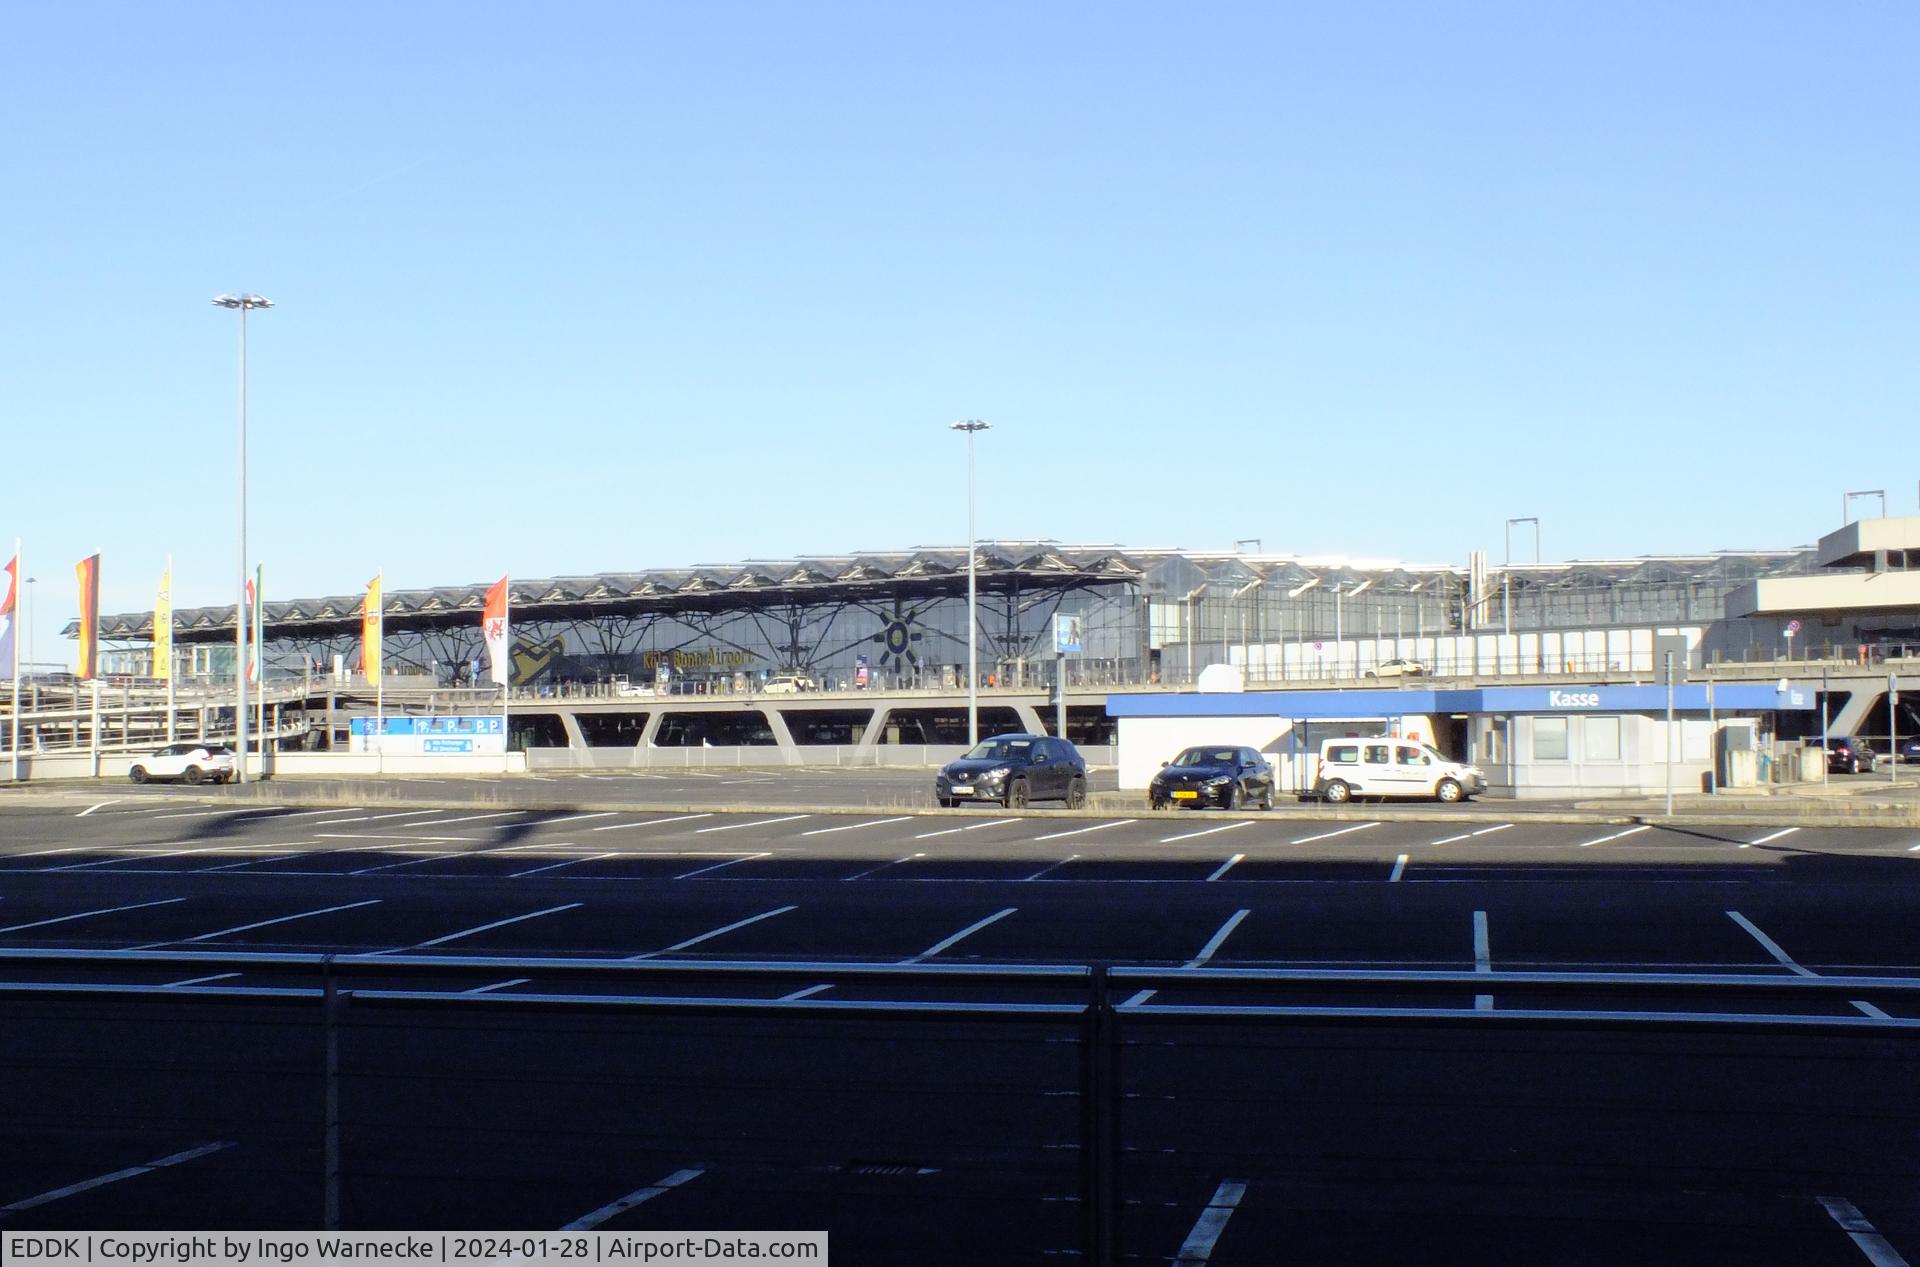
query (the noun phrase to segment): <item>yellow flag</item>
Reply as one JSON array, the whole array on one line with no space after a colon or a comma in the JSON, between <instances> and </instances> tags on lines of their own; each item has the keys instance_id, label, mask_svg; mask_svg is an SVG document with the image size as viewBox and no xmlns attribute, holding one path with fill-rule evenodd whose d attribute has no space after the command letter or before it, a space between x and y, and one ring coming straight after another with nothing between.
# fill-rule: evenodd
<instances>
[{"instance_id":1,"label":"yellow flag","mask_svg":"<svg viewBox=\"0 0 1920 1267\"><path fill-rule=\"evenodd\" d=\"M383 608L380 575L369 581L363 607L363 641L362 662L365 675L369 682L379 682L382 671Z\"/></svg>"},{"instance_id":2,"label":"yellow flag","mask_svg":"<svg viewBox=\"0 0 1920 1267\"><path fill-rule=\"evenodd\" d=\"M153 616L153 653L152 676L162 681L171 681L173 674L173 631L170 563L163 572Z\"/></svg>"}]
</instances>

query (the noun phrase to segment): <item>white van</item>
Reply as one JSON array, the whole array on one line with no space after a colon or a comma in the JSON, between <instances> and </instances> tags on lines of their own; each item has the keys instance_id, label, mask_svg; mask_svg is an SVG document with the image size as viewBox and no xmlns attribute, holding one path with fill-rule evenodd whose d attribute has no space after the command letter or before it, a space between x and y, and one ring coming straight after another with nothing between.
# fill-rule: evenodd
<instances>
[{"instance_id":1,"label":"white van","mask_svg":"<svg viewBox=\"0 0 1920 1267\"><path fill-rule=\"evenodd\" d=\"M1332 803L1344 803L1356 796L1391 797L1429 797L1448 803L1461 801L1486 789L1485 774L1477 767L1450 761L1431 746L1412 740L1390 737L1324 739L1321 746L1313 793L1316 798Z\"/></svg>"}]
</instances>

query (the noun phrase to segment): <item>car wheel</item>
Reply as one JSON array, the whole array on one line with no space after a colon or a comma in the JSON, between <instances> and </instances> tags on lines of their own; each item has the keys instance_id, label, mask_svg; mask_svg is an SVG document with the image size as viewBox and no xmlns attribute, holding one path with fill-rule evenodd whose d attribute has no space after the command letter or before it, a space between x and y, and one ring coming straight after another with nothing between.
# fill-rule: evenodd
<instances>
[{"instance_id":1,"label":"car wheel","mask_svg":"<svg viewBox=\"0 0 1920 1267\"><path fill-rule=\"evenodd\" d=\"M134 765L129 772L130 781L136 784L142 784L147 782L149 777L145 767L138 765Z\"/></svg>"},{"instance_id":2,"label":"car wheel","mask_svg":"<svg viewBox=\"0 0 1920 1267\"><path fill-rule=\"evenodd\" d=\"M1335 780L1328 783L1322 791L1322 799L1328 803L1339 804L1348 802L1351 798L1352 793L1350 787L1342 781Z\"/></svg>"},{"instance_id":3,"label":"car wheel","mask_svg":"<svg viewBox=\"0 0 1920 1267\"><path fill-rule=\"evenodd\" d=\"M1464 788L1457 780L1450 778L1441 779L1436 788L1436 798L1443 803L1455 803L1464 800Z\"/></svg>"},{"instance_id":4,"label":"car wheel","mask_svg":"<svg viewBox=\"0 0 1920 1267\"><path fill-rule=\"evenodd\" d=\"M1236 784L1230 784L1222 790L1221 801L1221 808L1226 811L1232 811L1237 807L1238 795L1238 789Z\"/></svg>"},{"instance_id":5,"label":"car wheel","mask_svg":"<svg viewBox=\"0 0 1920 1267\"><path fill-rule=\"evenodd\" d=\"M1070 809L1080 809L1085 807L1087 800L1087 790L1085 778L1076 775L1070 782L1066 798L1066 806Z\"/></svg>"},{"instance_id":6,"label":"car wheel","mask_svg":"<svg viewBox=\"0 0 1920 1267\"><path fill-rule=\"evenodd\" d=\"M1029 803L1028 786L1024 779L1016 779L1010 783L1003 805L1007 808L1012 809L1025 809Z\"/></svg>"},{"instance_id":7,"label":"car wheel","mask_svg":"<svg viewBox=\"0 0 1920 1267\"><path fill-rule=\"evenodd\" d=\"M1258 804L1258 808L1263 811L1271 811L1274 807L1274 793L1270 784L1264 792Z\"/></svg>"},{"instance_id":8,"label":"car wheel","mask_svg":"<svg viewBox=\"0 0 1920 1267\"><path fill-rule=\"evenodd\" d=\"M205 777L204 771L196 765L190 765L185 771L183 776L186 783L193 785L198 785L202 783Z\"/></svg>"}]
</instances>

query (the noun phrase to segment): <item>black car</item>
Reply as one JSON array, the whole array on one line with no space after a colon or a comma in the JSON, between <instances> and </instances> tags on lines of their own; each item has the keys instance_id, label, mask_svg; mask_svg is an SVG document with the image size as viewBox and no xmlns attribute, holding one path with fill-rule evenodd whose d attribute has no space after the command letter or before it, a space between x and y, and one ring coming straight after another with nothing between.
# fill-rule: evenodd
<instances>
[{"instance_id":1,"label":"black car","mask_svg":"<svg viewBox=\"0 0 1920 1267\"><path fill-rule=\"evenodd\" d=\"M1187 748L1162 767L1149 784L1149 805L1156 810L1172 806L1272 809L1274 796L1274 773L1271 765L1255 750L1244 747L1220 745Z\"/></svg>"},{"instance_id":2,"label":"black car","mask_svg":"<svg viewBox=\"0 0 1920 1267\"><path fill-rule=\"evenodd\" d=\"M1009 808L1019 808L1034 800L1061 800L1070 808L1081 808L1087 801L1087 766L1072 744L1062 739L1026 734L1007 734L984 740L960 758L944 766L935 777L937 803L945 807L990 800Z\"/></svg>"},{"instance_id":3,"label":"black car","mask_svg":"<svg viewBox=\"0 0 1920 1267\"><path fill-rule=\"evenodd\" d=\"M1827 767L1829 773L1847 773L1856 774L1873 772L1877 755L1867 742L1857 737L1829 736L1826 742ZM1815 747L1820 746L1819 738L1814 738L1809 745Z\"/></svg>"}]
</instances>

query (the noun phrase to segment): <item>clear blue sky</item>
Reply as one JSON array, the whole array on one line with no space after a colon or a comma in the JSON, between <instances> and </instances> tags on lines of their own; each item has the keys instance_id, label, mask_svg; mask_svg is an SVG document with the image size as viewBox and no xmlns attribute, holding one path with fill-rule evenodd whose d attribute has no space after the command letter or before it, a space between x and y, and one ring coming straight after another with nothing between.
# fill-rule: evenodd
<instances>
[{"instance_id":1,"label":"clear blue sky","mask_svg":"<svg viewBox=\"0 0 1920 1267\"><path fill-rule=\"evenodd\" d=\"M0 20L0 110L8 121L0 227L10 302L0 312L0 407L10 473L0 535L27 538L40 659L71 654L53 632L76 612L72 563L102 549L106 611L144 609L169 551L181 605L231 601L234 582L234 318L207 305L218 291L253 289L281 305L251 322L252 546L274 599L354 592L379 568L391 588L963 541L963 444L948 422L981 417L981 535L1209 547L1257 536L1271 549L1458 561L1499 544L1506 516L1541 515L1550 558L1802 544L1838 523L1843 490L1886 486L1895 513L1913 512L1920 355L1920 10L1906 3L1537 4L646 4L18 5Z\"/></svg>"}]
</instances>

